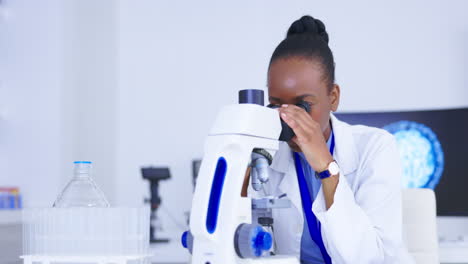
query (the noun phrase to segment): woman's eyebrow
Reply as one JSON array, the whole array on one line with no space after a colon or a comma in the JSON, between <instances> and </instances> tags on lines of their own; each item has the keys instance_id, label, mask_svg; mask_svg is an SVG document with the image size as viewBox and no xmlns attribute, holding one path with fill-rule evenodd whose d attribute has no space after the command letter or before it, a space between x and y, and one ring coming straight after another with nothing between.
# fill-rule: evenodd
<instances>
[{"instance_id":1,"label":"woman's eyebrow","mask_svg":"<svg viewBox=\"0 0 468 264\"><path fill-rule=\"evenodd\" d=\"M305 94L295 97L295 100L298 101L302 100L307 97L313 97L315 98L316 96L312 94ZM269 96L269 100L272 101L280 102L283 101L279 98L271 96Z\"/></svg>"},{"instance_id":2,"label":"woman's eyebrow","mask_svg":"<svg viewBox=\"0 0 468 264\"><path fill-rule=\"evenodd\" d=\"M281 99L276 97L269 96L269 100L272 101L282 102L281 101Z\"/></svg>"},{"instance_id":3,"label":"woman's eyebrow","mask_svg":"<svg viewBox=\"0 0 468 264\"><path fill-rule=\"evenodd\" d=\"M316 96L312 94L304 94L295 98L297 100L301 100L307 97L314 97L315 99Z\"/></svg>"}]
</instances>

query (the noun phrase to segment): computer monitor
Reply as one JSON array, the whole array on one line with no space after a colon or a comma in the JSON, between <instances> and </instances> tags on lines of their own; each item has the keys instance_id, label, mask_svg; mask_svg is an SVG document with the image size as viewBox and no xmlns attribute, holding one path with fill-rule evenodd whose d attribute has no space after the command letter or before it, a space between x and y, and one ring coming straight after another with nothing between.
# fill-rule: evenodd
<instances>
[{"instance_id":1,"label":"computer monitor","mask_svg":"<svg viewBox=\"0 0 468 264\"><path fill-rule=\"evenodd\" d=\"M436 195L438 216L468 216L468 111L468 107L462 109L392 112L339 113L335 115L341 120L351 124L359 124L383 128L395 135L402 159L404 172L403 187L420 188L433 188Z\"/></svg>"}]
</instances>

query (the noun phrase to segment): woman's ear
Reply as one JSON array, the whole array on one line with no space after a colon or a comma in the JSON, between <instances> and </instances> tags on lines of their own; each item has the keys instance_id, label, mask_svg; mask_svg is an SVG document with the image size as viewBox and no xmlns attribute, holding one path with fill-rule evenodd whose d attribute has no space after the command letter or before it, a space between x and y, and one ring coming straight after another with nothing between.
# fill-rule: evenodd
<instances>
[{"instance_id":1,"label":"woman's ear","mask_svg":"<svg viewBox=\"0 0 468 264\"><path fill-rule=\"evenodd\" d=\"M336 111L337 111L340 99L340 87L338 84L334 84L332 89L329 95L330 103L331 107L331 111L335 112Z\"/></svg>"}]
</instances>

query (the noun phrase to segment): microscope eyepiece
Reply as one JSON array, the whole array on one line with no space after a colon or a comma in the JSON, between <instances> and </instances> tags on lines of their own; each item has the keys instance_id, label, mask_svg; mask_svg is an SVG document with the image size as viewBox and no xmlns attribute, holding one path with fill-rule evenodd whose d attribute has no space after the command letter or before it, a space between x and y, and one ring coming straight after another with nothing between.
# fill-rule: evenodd
<instances>
[{"instance_id":1,"label":"microscope eyepiece","mask_svg":"<svg viewBox=\"0 0 468 264\"><path fill-rule=\"evenodd\" d=\"M255 104L259 105L264 106L264 92L263 90L253 89L247 89L243 90L239 90L239 104Z\"/></svg>"},{"instance_id":2,"label":"microscope eyepiece","mask_svg":"<svg viewBox=\"0 0 468 264\"><path fill-rule=\"evenodd\" d=\"M264 106L264 91L257 89L247 89L243 90L240 90L238 96L239 94L239 104L255 104L259 105ZM288 141L292 139L295 135L294 131L281 119L281 123L282 129L281 134L279 138L280 141ZM308 102L301 101L295 104L295 105L303 109L308 113L312 110ZM273 108L277 108L280 106L275 105L267 106Z\"/></svg>"}]
</instances>

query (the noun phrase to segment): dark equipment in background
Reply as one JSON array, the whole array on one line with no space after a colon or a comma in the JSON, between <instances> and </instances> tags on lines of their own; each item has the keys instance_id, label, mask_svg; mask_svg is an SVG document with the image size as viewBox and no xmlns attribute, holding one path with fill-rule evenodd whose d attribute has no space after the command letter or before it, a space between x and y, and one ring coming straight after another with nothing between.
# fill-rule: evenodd
<instances>
[{"instance_id":1,"label":"dark equipment in background","mask_svg":"<svg viewBox=\"0 0 468 264\"><path fill-rule=\"evenodd\" d=\"M192 162L192 175L193 187L195 190L196 182L200 168L202 160L200 159L193 159Z\"/></svg>"},{"instance_id":2,"label":"dark equipment in background","mask_svg":"<svg viewBox=\"0 0 468 264\"><path fill-rule=\"evenodd\" d=\"M161 198L159 195L159 181L166 180L171 178L170 172L168 167L141 167L142 178L148 180L150 184L150 199L145 199L145 203L150 203L151 207L150 224L150 243L165 243L169 242L169 239L157 238L157 234L156 234L158 223L157 213L156 215L157 210L161 204Z\"/></svg>"},{"instance_id":3,"label":"dark equipment in background","mask_svg":"<svg viewBox=\"0 0 468 264\"><path fill-rule=\"evenodd\" d=\"M202 161L201 159L192 159L191 163L192 177L193 191L195 191L196 182L198 177L199 172ZM189 226L190 222L190 211L186 211L185 213L184 211L185 217L185 221L187 226Z\"/></svg>"}]
</instances>

